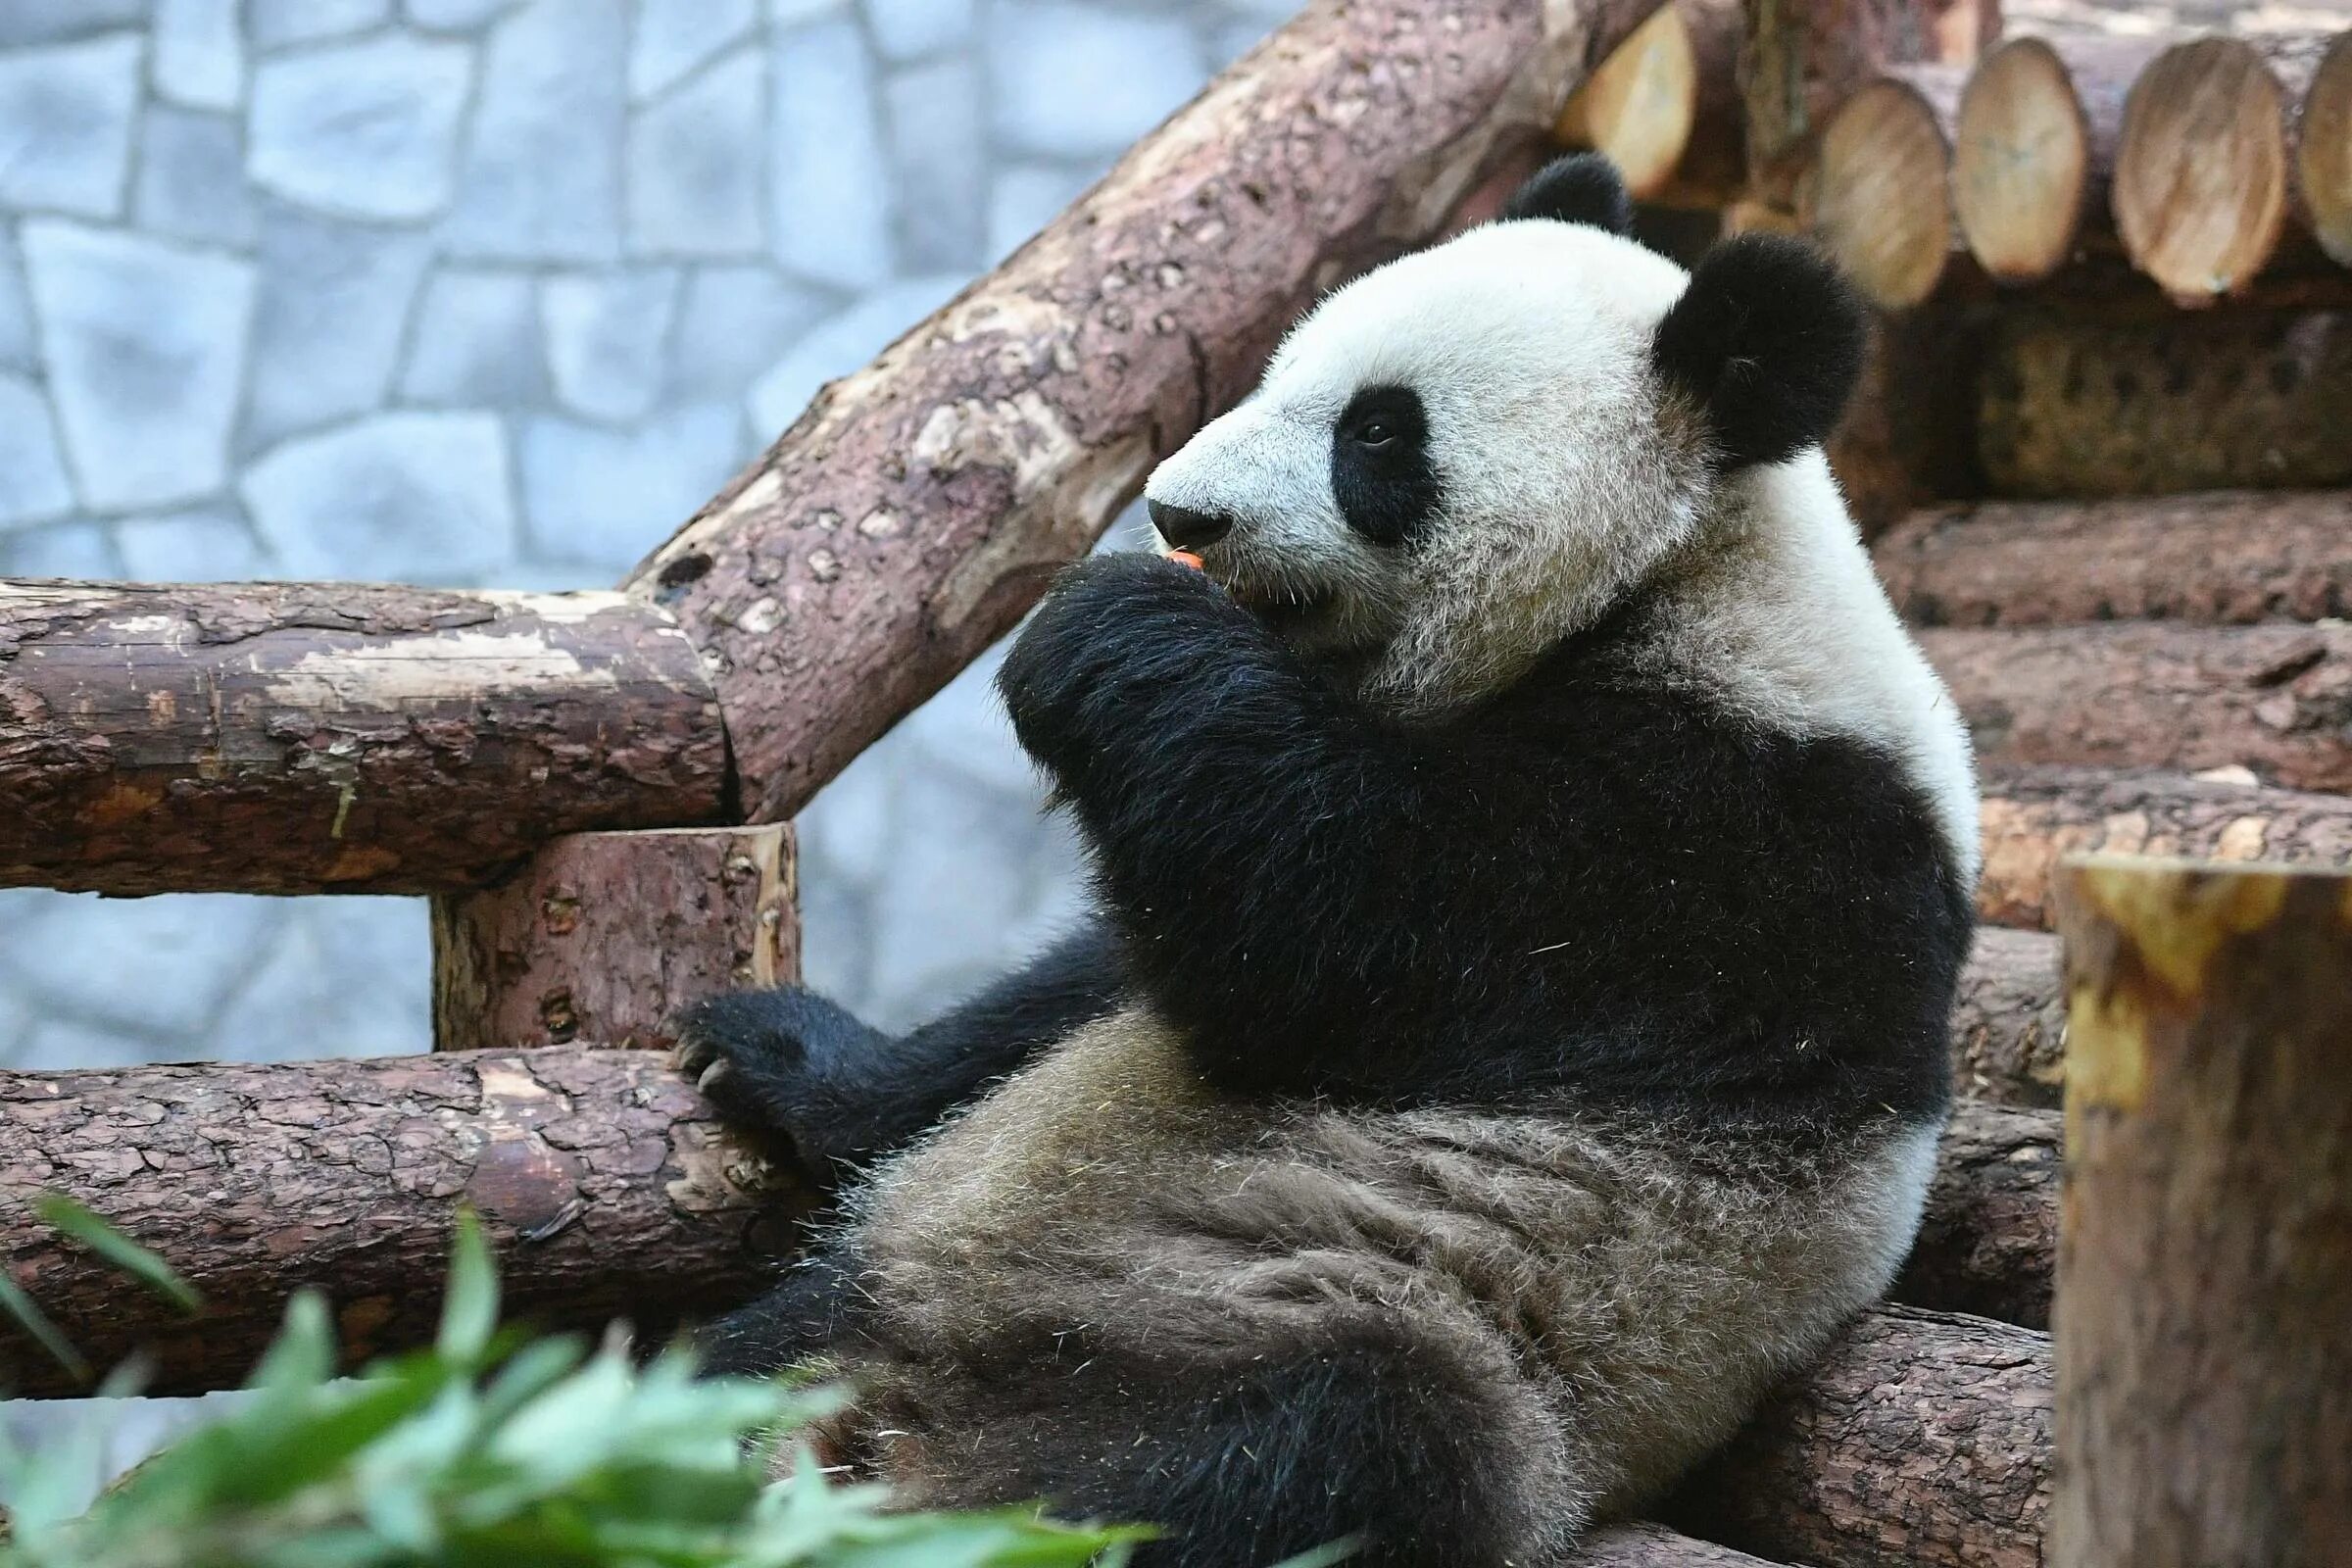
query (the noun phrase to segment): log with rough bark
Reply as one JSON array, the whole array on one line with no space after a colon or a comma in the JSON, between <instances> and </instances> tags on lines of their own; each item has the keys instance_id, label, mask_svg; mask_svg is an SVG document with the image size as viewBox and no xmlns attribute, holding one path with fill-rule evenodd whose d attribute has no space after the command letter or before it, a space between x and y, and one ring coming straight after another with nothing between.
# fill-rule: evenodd
<instances>
[{"instance_id":1,"label":"log with rough bark","mask_svg":"<svg viewBox=\"0 0 2352 1568\"><path fill-rule=\"evenodd\" d=\"M436 1050L518 1049L592 1041L608 1046L666 1050L676 1043L668 1022L679 1005L722 990L776 984L798 978L798 925L791 829L772 825L569 836L546 844L522 868L490 889L433 900L434 1029Z\"/></svg>"},{"instance_id":2,"label":"log with rough bark","mask_svg":"<svg viewBox=\"0 0 2352 1568\"><path fill-rule=\"evenodd\" d=\"M1721 207L1741 189L1744 177L1743 133L1736 70L1743 23L1737 0L1677 0L1662 7L1599 66L1570 97L1553 128L1563 145L1599 150L1615 164L1637 200L1680 207Z\"/></svg>"},{"instance_id":3,"label":"log with rough bark","mask_svg":"<svg viewBox=\"0 0 2352 1568\"><path fill-rule=\"evenodd\" d=\"M2059 1209L2062 1134L2060 1115L2054 1110L2002 1107L1964 1100L1957 1104L1939 1149L1936 1170L1914 1252L1888 1294L1892 1299L1911 1305L1984 1317L2038 1330L2049 1327Z\"/></svg>"},{"instance_id":4,"label":"log with rough bark","mask_svg":"<svg viewBox=\"0 0 2352 1568\"><path fill-rule=\"evenodd\" d=\"M2009 39L1988 54L1972 74L1958 107L1953 163L1953 198L1957 223L1970 251L1988 277L2004 284L2047 278L2082 248L2087 223L2104 223L2127 93L2157 45L2148 40L2106 38L2088 41L2029 36Z\"/></svg>"},{"instance_id":5,"label":"log with rough bark","mask_svg":"<svg viewBox=\"0 0 2352 1568\"><path fill-rule=\"evenodd\" d=\"M2286 230L2294 152L2294 116L2324 40L2308 36L2243 39L2208 35L2175 45L2154 57L2130 90L2117 147L2110 200L2119 237L2129 258L2180 305L2197 307L2241 290L2269 264Z\"/></svg>"},{"instance_id":6,"label":"log with rough bark","mask_svg":"<svg viewBox=\"0 0 2352 1568\"><path fill-rule=\"evenodd\" d=\"M1920 510L1875 542L1872 553L1882 581L1903 616L1920 626L2033 626L2132 619L2225 624L2341 618L2352 612L2352 493L2234 491L2123 500L1958 503Z\"/></svg>"},{"instance_id":7,"label":"log with rough bark","mask_svg":"<svg viewBox=\"0 0 2352 1568\"><path fill-rule=\"evenodd\" d=\"M2352 30L2336 36L2316 66L2299 111L2295 177L2298 208L2321 249L2337 264L2352 268Z\"/></svg>"},{"instance_id":8,"label":"log with rough bark","mask_svg":"<svg viewBox=\"0 0 2352 1568\"><path fill-rule=\"evenodd\" d=\"M2066 310L2013 309L1989 323L1973 419L1984 484L1993 495L2061 497L2155 494L2238 488L2323 488L2352 484L2352 312L2244 309L2157 319L2115 318L2072 307Z\"/></svg>"},{"instance_id":9,"label":"log with rough bark","mask_svg":"<svg viewBox=\"0 0 2352 1568\"><path fill-rule=\"evenodd\" d=\"M2201 771L2225 767L2248 769L2262 782L2307 791L2352 792L2352 626L2340 623L2200 626L2120 622L2106 625L2004 628L1927 628L1916 635L1969 722L1979 759L1990 766L2046 764Z\"/></svg>"},{"instance_id":10,"label":"log with rough bark","mask_svg":"<svg viewBox=\"0 0 2352 1568\"><path fill-rule=\"evenodd\" d=\"M0 1075L0 1261L102 1366L143 1346L157 1357L156 1393L191 1392L234 1383L266 1342L288 1293L311 1284L328 1293L354 1358L419 1343L430 1334L451 1218L461 1200L481 1211L502 1250L511 1298L523 1314L552 1327L592 1327L616 1314L655 1328L740 1302L793 1245L792 1221L809 1199L788 1151L752 1152L724 1139L706 1106L659 1054L578 1047L268 1065L213 1065ZM159 1252L209 1298L208 1315L190 1322L34 1222L22 1204L45 1189L78 1199ZM8 1327L0 1326L0 1387L30 1396L71 1393L74 1386ZM1974 1202L1977 1185L1941 1186L1941 1201ZM1977 1228L1954 1216L1937 1233L1966 1237Z\"/></svg>"},{"instance_id":11,"label":"log with rough bark","mask_svg":"<svg viewBox=\"0 0 2352 1568\"><path fill-rule=\"evenodd\" d=\"M223 1063L86 1072L0 1073L0 1262L101 1368L143 1347L155 1359L154 1394L233 1387L268 1342L287 1296L308 1285L327 1294L349 1363L431 1339L452 1221L461 1202L473 1205L501 1255L509 1302L520 1317L551 1327L591 1328L623 1316L652 1331L745 1297L788 1242L799 1190L761 1159L721 1139L709 1109L661 1054L566 1048L246 1066ZM207 1298L207 1312L189 1320L30 1219L24 1201L44 1190L74 1197L158 1251ZM74 1393L73 1383L11 1328L0 1331L0 1388L26 1395Z\"/></svg>"},{"instance_id":12,"label":"log with rough bark","mask_svg":"<svg viewBox=\"0 0 2352 1568\"><path fill-rule=\"evenodd\" d=\"M1772 1568L1762 1560L1734 1549L1684 1536L1654 1525L1635 1524L1612 1527L1595 1533L1581 1544L1566 1568Z\"/></svg>"},{"instance_id":13,"label":"log with rough bark","mask_svg":"<svg viewBox=\"0 0 2352 1568\"><path fill-rule=\"evenodd\" d=\"M1962 976L1951 1024L1955 1092L1986 1102L2017 1108L2055 1109L2061 1102L2064 1080L2065 1010L2059 981L2059 953L2056 939L2048 934L1987 925L1980 928Z\"/></svg>"},{"instance_id":14,"label":"log with rough bark","mask_svg":"<svg viewBox=\"0 0 2352 1568\"><path fill-rule=\"evenodd\" d=\"M1569 90L1654 10L1658 0L1324 0L1255 48L1125 157L1101 183L1006 262L858 372L828 386L774 446L636 570L631 582L673 610L710 664L731 729L745 810L754 820L784 820L841 766L1013 622L1062 562L1081 554L1163 456L1244 392L1283 328L1319 291L1431 234L1498 161L1544 138Z\"/></svg>"},{"instance_id":15,"label":"log with rough bark","mask_svg":"<svg viewBox=\"0 0 2352 1568\"><path fill-rule=\"evenodd\" d=\"M339 584L141 585L0 581L0 885L29 884L128 895L180 890L425 892L478 882L561 831L706 822L720 813L727 749L710 684L685 636L665 612L611 594L493 594Z\"/></svg>"},{"instance_id":16,"label":"log with rough bark","mask_svg":"<svg viewBox=\"0 0 2352 1568\"><path fill-rule=\"evenodd\" d=\"M2074 1053L2066 1114L2069 1171L2060 1275L2059 1490L2051 1514L2054 1560L2082 1568L2180 1568L2219 1563L2312 1568L2344 1563L2352 1533L2352 876L2103 858L2066 868L2060 887Z\"/></svg>"},{"instance_id":17,"label":"log with rough bark","mask_svg":"<svg viewBox=\"0 0 2352 1568\"><path fill-rule=\"evenodd\" d=\"M1818 1366L1792 1385L1718 1457L1683 1486L1662 1515L1674 1527L1770 1558L1818 1564L1820 1568L2039 1568L2050 1483L2052 1367L2048 1335L1982 1319L1891 1305L1866 1312Z\"/></svg>"},{"instance_id":18,"label":"log with rough bark","mask_svg":"<svg viewBox=\"0 0 2352 1568\"><path fill-rule=\"evenodd\" d=\"M1924 65L1890 69L1865 85L1838 110L1826 128L1799 195L1800 218L1870 300L1888 310L1906 310L1934 294L1959 243L1951 209L1949 180L1955 109L1964 74L1959 66Z\"/></svg>"},{"instance_id":19,"label":"log with rough bark","mask_svg":"<svg viewBox=\"0 0 2352 1568\"><path fill-rule=\"evenodd\" d=\"M2053 920L2050 886L2061 857L2074 853L2149 854L2233 861L2265 860L2333 869L2352 866L2352 798L2256 786L2249 775L2201 779L2173 774L2061 767L1997 768L1986 777L1981 814L1984 856L1978 896L1980 917L2006 926L2048 930Z\"/></svg>"},{"instance_id":20,"label":"log with rough bark","mask_svg":"<svg viewBox=\"0 0 2352 1568\"><path fill-rule=\"evenodd\" d=\"M2001 34L1998 0L1745 0L1747 24L1741 71L1751 188L1755 200L1788 211L1804 165L1828 122L1845 103L1886 68L1922 64L1967 65Z\"/></svg>"}]
</instances>

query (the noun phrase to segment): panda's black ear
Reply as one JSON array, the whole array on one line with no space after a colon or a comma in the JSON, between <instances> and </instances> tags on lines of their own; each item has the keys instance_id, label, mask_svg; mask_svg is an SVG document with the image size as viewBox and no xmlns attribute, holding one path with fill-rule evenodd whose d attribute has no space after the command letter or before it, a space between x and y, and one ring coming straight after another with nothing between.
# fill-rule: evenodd
<instances>
[{"instance_id":1,"label":"panda's black ear","mask_svg":"<svg viewBox=\"0 0 2352 1568\"><path fill-rule=\"evenodd\" d=\"M1728 466L1779 462L1828 436L1843 408L1859 371L1867 342L1867 318L1858 297L1827 259L1803 241L1758 232L1720 243L1703 258L1686 291L1657 328L1651 354L1660 378L1703 408L1714 446Z\"/></svg>"},{"instance_id":2,"label":"panda's black ear","mask_svg":"<svg viewBox=\"0 0 2352 1568\"><path fill-rule=\"evenodd\" d=\"M1614 165L1602 154L1587 152L1558 157L1532 175L1505 203L1499 215L1502 220L1544 219L1592 225L1621 235L1630 233L1633 217L1632 201Z\"/></svg>"}]
</instances>

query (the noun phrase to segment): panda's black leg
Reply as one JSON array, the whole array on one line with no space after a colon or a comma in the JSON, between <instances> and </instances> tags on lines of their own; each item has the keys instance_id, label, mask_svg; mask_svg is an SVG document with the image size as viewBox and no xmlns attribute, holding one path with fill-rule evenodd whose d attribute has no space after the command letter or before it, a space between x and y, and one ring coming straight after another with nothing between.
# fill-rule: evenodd
<instances>
[{"instance_id":1,"label":"panda's black leg","mask_svg":"<svg viewBox=\"0 0 2352 1568\"><path fill-rule=\"evenodd\" d=\"M1358 1544L1348 1568L1543 1568L1583 1522L1576 1489L1561 1485L1560 1438L1511 1371L1500 1386L1394 1345L1358 1342L1230 1368L1137 1366L1112 1353L988 1378L947 1397L953 1413L935 1447L955 1456L953 1473L911 1478L922 1506L995 1505L1043 1496L1059 1517L1152 1523L1163 1533L1134 1557L1136 1568L1255 1568L1347 1538Z\"/></svg>"},{"instance_id":2,"label":"panda's black leg","mask_svg":"<svg viewBox=\"0 0 2352 1568\"><path fill-rule=\"evenodd\" d=\"M1117 956L1106 930L1089 926L956 1010L903 1037L887 1036L816 993L798 985L725 994L695 1004L680 1013L678 1061L731 1120L788 1138L804 1159L821 1174L832 1163L861 1163L904 1144L994 1079L1015 1070L1045 1047L1113 1006L1121 984Z\"/></svg>"},{"instance_id":3,"label":"panda's black leg","mask_svg":"<svg viewBox=\"0 0 2352 1568\"><path fill-rule=\"evenodd\" d=\"M766 1295L700 1328L694 1339L707 1374L766 1377L817 1356L836 1345L851 1323L859 1296L851 1259L829 1249L797 1262Z\"/></svg>"}]
</instances>

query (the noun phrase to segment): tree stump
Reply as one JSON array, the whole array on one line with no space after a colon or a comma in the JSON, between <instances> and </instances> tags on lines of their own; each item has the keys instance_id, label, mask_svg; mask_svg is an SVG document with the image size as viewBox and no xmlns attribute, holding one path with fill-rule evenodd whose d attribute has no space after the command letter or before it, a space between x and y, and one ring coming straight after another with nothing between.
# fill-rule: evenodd
<instances>
[{"instance_id":1,"label":"tree stump","mask_svg":"<svg viewBox=\"0 0 2352 1568\"><path fill-rule=\"evenodd\" d=\"M2077 1568L2190 1568L2215 1563L2312 1568L2343 1563L2352 1544L2352 876L2098 857L2062 868L2060 896L2070 1011L2066 1187L2059 1262L2059 1482L2052 1517L2053 1560Z\"/></svg>"}]
</instances>

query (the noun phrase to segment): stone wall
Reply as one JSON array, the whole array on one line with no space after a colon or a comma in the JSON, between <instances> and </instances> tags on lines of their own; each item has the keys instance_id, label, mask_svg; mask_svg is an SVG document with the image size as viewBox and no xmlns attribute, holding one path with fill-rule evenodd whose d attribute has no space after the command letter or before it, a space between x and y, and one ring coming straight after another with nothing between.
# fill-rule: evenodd
<instances>
[{"instance_id":1,"label":"stone wall","mask_svg":"<svg viewBox=\"0 0 2352 1568\"><path fill-rule=\"evenodd\" d=\"M1291 9L1291 0L0 0L0 574L157 578L331 577L540 587L609 584L792 417L821 381L855 367L1056 212L1119 152ZM128 903L0 892L0 1062L23 1066L411 1051L425 1040L423 908L411 901L174 897ZM920 1017L1046 937L1074 907L1073 857L985 691L985 667L957 683L840 779L804 818L809 962L815 980L886 1023Z\"/></svg>"}]
</instances>

